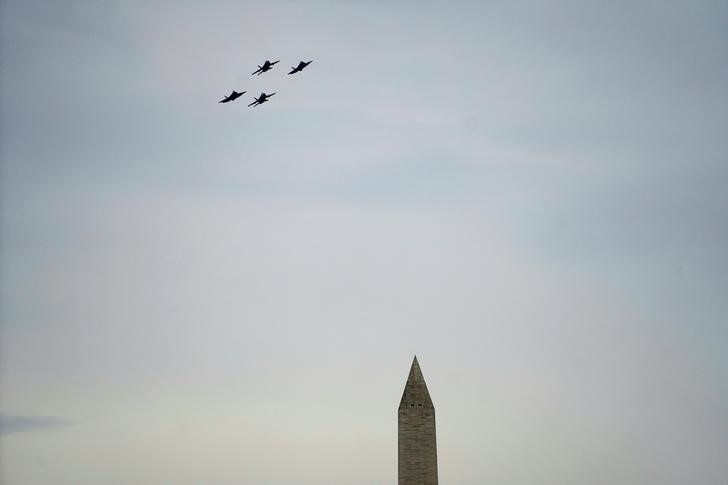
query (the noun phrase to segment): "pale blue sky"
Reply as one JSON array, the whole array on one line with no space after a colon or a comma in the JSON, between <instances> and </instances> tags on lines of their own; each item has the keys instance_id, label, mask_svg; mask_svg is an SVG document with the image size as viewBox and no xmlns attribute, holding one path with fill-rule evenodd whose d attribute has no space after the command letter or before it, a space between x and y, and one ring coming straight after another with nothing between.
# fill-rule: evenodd
<instances>
[{"instance_id":1,"label":"pale blue sky","mask_svg":"<svg viewBox=\"0 0 728 485\"><path fill-rule=\"evenodd\" d=\"M0 478L6 484L388 484L396 481L396 410L413 354L417 353L437 411L441 484L562 485L725 485L728 481L728 90L728 8L724 2L512 2L285 2L31 2L5 1L0 4L1 259ZM256 110L245 107L261 90L278 94ZM249 75L266 58L282 62L258 78ZM232 90L249 92L233 104L216 103ZM299 75L284 74L301 59L315 61Z\"/></svg>"}]
</instances>

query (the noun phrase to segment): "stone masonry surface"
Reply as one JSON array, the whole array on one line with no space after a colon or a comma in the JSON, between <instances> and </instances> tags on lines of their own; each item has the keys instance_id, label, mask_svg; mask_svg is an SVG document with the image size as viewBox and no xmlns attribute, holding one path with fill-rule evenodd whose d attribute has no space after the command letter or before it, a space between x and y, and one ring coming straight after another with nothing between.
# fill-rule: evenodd
<instances>
[{"instance_id":1,"label":"stone masonry surface","mask_svg":"<svg viewBox=\"0 0 728 485\"><path fill-rule=\"evenodd\" d=\"M416 357L413 361L398 411L398 469L399 485L438 485L435 421L435 410Z\"/></svg>"}]
</instances>

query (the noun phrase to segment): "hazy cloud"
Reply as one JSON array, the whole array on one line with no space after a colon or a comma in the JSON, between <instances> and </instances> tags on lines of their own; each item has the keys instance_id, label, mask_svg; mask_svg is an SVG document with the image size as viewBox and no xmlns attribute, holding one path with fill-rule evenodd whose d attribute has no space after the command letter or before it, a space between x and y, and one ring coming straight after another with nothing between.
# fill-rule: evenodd
<instances>
[{"instance_id":1,"label":"hazy cloud","mask_svg":"<svg viewBox=\"0 0 728 485\"><path fill-rule=\"evenodd\" d=\"M36 431L70 425L70 421L56 417L40 416L24 416L0 414L0 434L5 434Z\"/></svg>"}]
</instances>

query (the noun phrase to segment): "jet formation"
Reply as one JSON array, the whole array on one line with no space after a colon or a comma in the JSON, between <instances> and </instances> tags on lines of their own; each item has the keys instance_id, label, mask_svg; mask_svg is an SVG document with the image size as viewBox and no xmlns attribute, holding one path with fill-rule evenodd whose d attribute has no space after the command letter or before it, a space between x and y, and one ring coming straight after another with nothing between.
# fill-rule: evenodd
<instances>
[{"instance_id":1,"label":"jet formation","mask_svg":"<svg viewBox=\"0 0 728 485\"><path fill-rule=\"evenodd\" d=\"M274 65L281 61L280 60L272 61L266 60L262 65L258 65L258 69L251 74L258 76L272 69ZM277 93L273 93L267 94L262 91L259 97L253 97L254 101L247 106L250 107L255 107L268 101L270 97ZM234 89L229 96L225 96L219 103L228 103L235 100L247 92L248 91L236 92ZM307 62L300 61L296 67L291 67L292 70L287 74L289 75L300 72L310 64L313 62L312 60Z\"/></svg>"}]
</instances>

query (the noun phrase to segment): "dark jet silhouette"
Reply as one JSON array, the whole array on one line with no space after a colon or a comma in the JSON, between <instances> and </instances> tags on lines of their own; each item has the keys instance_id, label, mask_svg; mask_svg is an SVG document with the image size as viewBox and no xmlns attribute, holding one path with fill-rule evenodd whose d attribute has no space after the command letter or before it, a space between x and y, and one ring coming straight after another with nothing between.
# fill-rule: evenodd
<instances>
[{"instance_id":1,"label":"dark jet silhouette","mask_svg":"<svg viewBox=\"0 0 728 485\"><path fill-rule=\"evenodd\" d=\"M219 103L227 103L235 100L239 97L246 93L248 91L244 91L240 93L239 93L233 90L231 94L230 95L225 97L223 100L219 101Z\"/></svg>"},{"instance_id":2,"label":"dark jet silhouette","mask_svg":"<svg viewBox=\"0 0 728 485\"><path fill-rule=\"evenodd\" d=\"M292 71L288 73L289 75L294 74L301 71L313 61L303 62L305 61L300 61L297 67L291 67Z\"/></svg>"},{"instance_id":3,"label":"dark jet silhouette","mask_svg":"<svg viewBox=\"0 0 728 485\"><path fill-rule=\"evenodd\" d=\"M270 62L269 60L266 60L262 66L258 65L259 69L252 73L252 75L259 75L264 72L266 72L272 68L272 66L279 62L279 61Z\"/></svg>"},{"instance_id":4,"label":"dark jet silhouette","mask_svg":"<svg viewBox=\"0 0 728 485\"><path fill-rule=\"evenodd\" d=\"M247 106L256 106L263 103L268 101L269 99L268 98L276 94L276 93L267 94L263 92L258 98L254 97L255 101Z\"/></svg>"}]
</instances>

